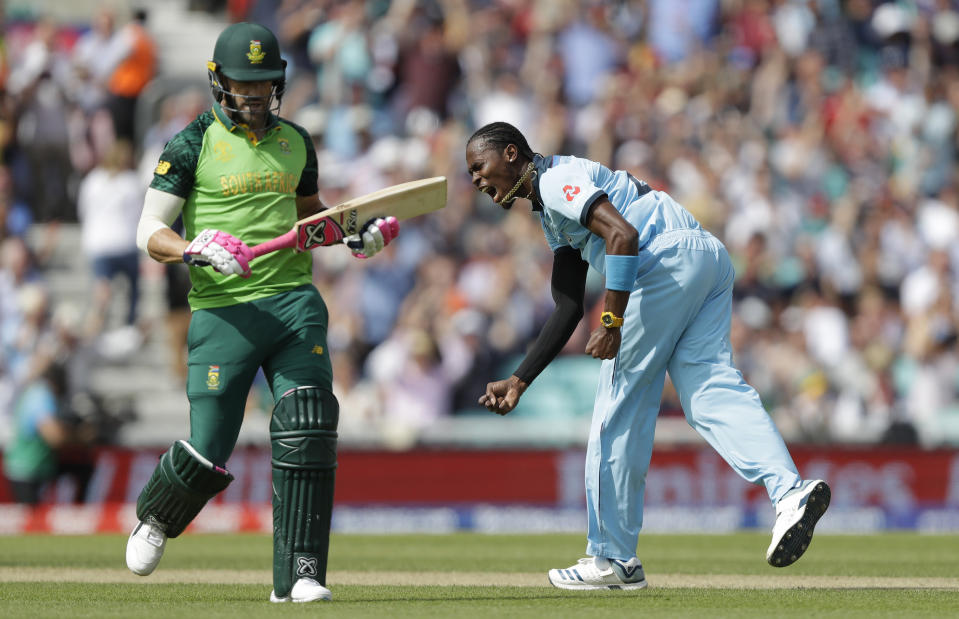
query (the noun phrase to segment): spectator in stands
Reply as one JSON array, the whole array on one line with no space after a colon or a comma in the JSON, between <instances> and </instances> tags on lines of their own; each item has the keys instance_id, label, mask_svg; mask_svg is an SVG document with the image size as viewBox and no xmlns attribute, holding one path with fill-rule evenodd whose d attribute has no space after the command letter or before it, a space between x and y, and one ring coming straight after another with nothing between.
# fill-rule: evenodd
<instances>
[{"instance_id":1,"label":"spectator in stands","mask_svg":"<svg viewBox=\"0 0 959 619\"><path fill-rule=\"evenodd\" d=\"M331 289L331 342L361 339L366 344L345 358L363 384L366 352L391 335L399 304L415 293L423 262L442 260L453 273L455 300L426 325L434 332L457 311L483 314L487 327L473 342L480 358L500 358L527 347L526 308L542 312L541 277L548 277L549 254L509 239L474 239L498 223L477 207L459 163L464 127L507 116L544 150L586 156L615 166L677 196L738 260L737 307L751 323L736 352L777 419L808 419L785 425L804 437L875 436L875 427L856 429L923 406L904 386L921 349L923 368L948 367L951 340L928 340L928 314L944 312L930 295L956 287L956 199L949 193L956 165L959 98L959 17L949 2L919 3L904 13L895 3L866 0L839 2L652 0L646 3L559 2L314 2L306 0L230 3L235 16L273 14L291 61L283 114L299 122L298 109L309 110L327 204L412 178L443 173L449 181L449 207L411 225L408 237L376 265L321 264L316 285ZM62 80L67 36L54 37L49 24L40 23L35 32L19 25L4 32L10 70L7 93L0 92L0 156L15 180L12 204L26 204L38 225L18 215L7 233L30 238L34 253L44 257L45 220L72 216L64 120L75 97ZM817 337L811 351L802 330L807 289L830 294L830 325L855 327L834 370L827 369ZM197 112L175 92L148 127L150 148L158 149ZM484 286L522 268L525 276L509 283L498 307L484 295ZM333 92L315 78L335 66L348 68L350 86ZM951 394L946 372L928 370L922 375L948 400ZM882 314L882 346L868 344L870 328L853 324L878 321ZM315 31L323 62L310 60L308 42ZM70 58L85 57L92 33L79 41ZM350 33L348 46L329 35L339 28ZM528 239L527 221L506 227ZM875 385L873 398L862 398L862 385ZM17 296L0 289L0 306ZM757 297L770 315L757 319ZM946 266L932 248L950 253ZM81 173L95 160L74 162ZM948 440L926 431L924 441ZM143 156L152 172L157 155ZM869 411L849 404L859 396ZM187 71L160 63L164 72ZM94 32L105 26L98 12Z\"/></svg>"},{"instance_id":2,"label":"spectator in stands","mask_svg":"<svg viewBox=\"0 0 959 619\"><path fill-rule=\"evenodd\" d=\"M411 324L398 327L391 336L369 354L368 371L384 404L384 413L380 426L385 439L393 446L407 448L414 445L422 432L450 413L452 387L469 367L457 363L463 356L443 353L436 338L426 329Z\"/></svg>"},{"instance_id":3,"label":"spectator in stands","mask_svg":"<svg viewBox=\"0 0 959 619\"><path fill-rule=\"evenodd\" d=\"M126 329L121 348L130 352L139 345L139 335L136 329L138 299L140 294L139 253L136 243L136 233L145 189L133 167L132 143L125 139L117 139L99 165L88 173L81 183L78 198L78 212L82 233L82 251L91 264L95 280L88 333L95 336L103 330L108 319L110 302L114 297L113 279L122 274L128 286L126 309L120 323Z\"/></svg>"},{"instance_id":4,"label":"spectator in stands","mask_svg":"<svg viewBox=\"0 0 959 619\"><path fill-rule=\"evenodd\" d=\"M299 93L302 89L312 95L315 91L315 73L309 52L309 42L313 31L326 15L327 7L312 0L277 0L279 7L263 7L264 3L258 3L254 13L245 20L267 24L271 20L275 21L277 35L288 57L290 74L288 89L293 93Z\"/></svg>"},{"instance_id":5,"label":"spectator in stands","mask_svg":"<svg viewBox=\"0 0 959 619\"><path fill-rule=\"evenodd\" d=\"M91 112L103 106L106 100L105 86L114 67L110 64L110 48L115 32L115 16L112 8L103 6L93 18L90 29L80 37L74 46L71 58L74 72L77 79L76 90L77 102L84 111Z\"/></svg>"},{"instance_id":6,"label":"spectator in stands","mask_svg":"<svg viewBox=\"0 0 959 619\"><path fill-rule=\"evenodd\" d=\"M20 293L30 285L37 285L41 280L30 250L22 238L12 237L0 242L0 353L0 359L9 370L15 357L21 330L24 322L24 315L19 298Z\"/></svg>"},{"instance_id":7,"label":"spectator in stands","mask_svg":"<svg viewBox=\"0 0 959 619\"><path fill-rule=\"evenodd\" d=\"M309 57L317 71L316 86L321 102L330 105L349 104L363 99L366 78L371 68L372 60L363 22L365 6L363 1L351 0L334 4L326 18L317 25L310 35L308 47ZM360 96L355 96L358 89Z\"/></svg>"},{"instance_id":8,"label":"spectator in stands","mask_svg":"<svg viewBox=\"0 0 959 619\"><path fill-rule=\"evenodd\" d=\"M611 25L607 18L607 8L601 3L593 3L581 6L569 15L569 21L558 34L557 51L561 54L564 70L564 91L566 99L573 107L580 108L591 102L602 89L602 84L605 78L610 75L621 61L623 48L610 32Z\"/></svg>"},{"instance_id":9,"label":"spectator in stands","mask_svg":"<svg viewBox=\"0 0 959 619\"><path fill-rule=\"evenodd\" d=\"M110 43L109 60L113 67L107 86L109 94L108 105L113 120L115 136L135 142L135 117L137 101L140 95L156 74L156 48L152 37L146 28L147 10L137 8L131 21L117 31Z\"/></svg>"},{"instance_id":10,"label":"spectator in stands","mask_svg":"<svg viewBox=\"0 0 959 619\"><path fill-rule=\"evenodd\" d=\"M411 112L419 109L440 119L446 119L450 112L451 97L461 77L460 68L457 56L465 41L466 32L460 27L462 20L453 20L459 15L454 11L446 15L437 14L432 5L420 5L412 9L397 33L399 41L398 86L394 94L396 119L404 126ZM446 8L453 9L458 3L448 3Z\"/></svg>"},{"instance_id":11,"label":"spectator in stands","mask_svg":"<svg viewBox=\"0 0 959 619\"><path fill-rule=\"evenodd\" d=\"M12 184L12 175L6 166L0 165L0 241L10 236L23 237L27 234L33 222L33 215L29 207L26 203L15 196Z\"/></svg>"},{"instance_id":12,"label":"spectator in stands","mask_svg":"<svg viewBox=\"0 0 959 619\"><path fill-rule=\"evenodd\" d=\"M56 363L48 363L39 377L29 382L17 399L13 410L14 436L4 450L3 470L17 502L28 505L35 505L43 501L43 493L48 484L56 478L59 466L57 451L73 443L90 443L93 439L93 429L87 425L72 426L64 420L64 397L66 393L66 374L64 368Z\"/></svg>"},{"instance_id":13,"label":"spectator in stands","mask_svg":"<svg viewBox=\"0 0 959 619\"><path fill-rule=\"evenodd\" d=\"M113 9L103 5L94 17L90 29L79 38L72 51L71 59L73 74L71 85L71 97L77 106L78 117L74 145L74 165L83 172L91 169L103 154L113 136L112 120L106 107L107 99L107 84L114 67L110 48L114 41L115 29L115 15Z\"/></svg>"},{"instance_id":14,"label":"spectator in stands","mask_svg":"<svg viewBox=\"0 0 959 619\"><path fill-rule=\"evenodd\" d=\"M9 89L15 100L16 136L17 141L28 165L17 170L26 175L16 180L19 187L27 188L35 220L42 222L72 220L72 204L67 187L72 171L69 155L68 102L65 94L69 77L69 62L57 44L57 27L52 20L44 19L36 23L32 39L23 51L10 76Z\"/></svg>"},{"instance_id":15,"label":"spectator in stands","mask_svg":"<svg viewBox=\"0 0 959 619\"><path fill-rule=\"evenodd\" d=\"M697 0L690 5L663 0L650 0L647 31L649 41L655 52L665 64L671 65L689 58L715 33L719 4L718 0Z\"/></svg>"},{"instance_id":16,"label":"spectator in stands","mask_svg":"<svg viewBox=\"0 0 959 619\"><path fill-rule=\"evenodd\" d=\"M334 375L333 390L343 410L348 410L349 414L342 417L339 422L338 431L343 436L379 436L384 426L385 414L389 406L378 391L373 380L363 375L361 365L357 360L354 351L348 348L337 351L332 357Z\"/></svg>"},{"instance_id":17,"label":"spectator in stands","mask_svg":"<svg viewBox=\"0 0 959 619\"><path fill-rule=\"evenodd\" d=\"M0 240L0 425L5 426L5 422L11 411L13 400L23 383L23 372L17 371L21 361L18 346L18 338L24 319L19 300L20 291L37 276L32 268L30 252L22 238L15 237Z\"/></svg>"}]
</instances>

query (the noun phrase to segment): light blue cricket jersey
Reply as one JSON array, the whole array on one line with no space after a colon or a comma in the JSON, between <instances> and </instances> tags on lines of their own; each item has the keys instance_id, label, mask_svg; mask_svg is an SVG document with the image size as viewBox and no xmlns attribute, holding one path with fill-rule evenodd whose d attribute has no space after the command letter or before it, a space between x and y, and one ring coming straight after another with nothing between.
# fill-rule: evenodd
<instances>
[{"instance_id":1,"label":"light blue cricket jersey","mask_svg":"<svg viewBox=\"0 0 959 619\"><path fill-rule=\"evenodd\" d=\"M648 185L622 170L614 171L594 161L570 156L543 157L536 154L533 163L538 173L534 181L540 201L534 202L534 210L540 211L543 230L551 251L563 246L570 246L580 251L583 258L594 268L605 275L605 239L593 234L584 224L594 202L605 194L622 216L636 228L639 234L639 249L644 248L657 235L669 230L702 228L693 216L666 193L652 190Z\"/></svg>"}]
</instances>

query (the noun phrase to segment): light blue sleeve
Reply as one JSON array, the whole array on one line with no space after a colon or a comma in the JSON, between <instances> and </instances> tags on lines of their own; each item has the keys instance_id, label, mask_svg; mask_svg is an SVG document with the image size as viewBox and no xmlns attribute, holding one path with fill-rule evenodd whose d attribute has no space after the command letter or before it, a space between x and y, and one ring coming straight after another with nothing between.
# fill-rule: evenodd
<instances>
[{"instance_id":1,"label":"light blue sleeve","mask_svg":"<svg viewBox=\"0 0 959 619\"><path fill-rule=\"evenodd\" d=\"M542 176L539 187L543 203L546 210L555 212L570 220L576 221L585 227L585 219L590 207L600 196L605 195L605 191L595 185L588 171L581 165L575 162L568 162L548 169Z\"/></svg>"}]
</instances>

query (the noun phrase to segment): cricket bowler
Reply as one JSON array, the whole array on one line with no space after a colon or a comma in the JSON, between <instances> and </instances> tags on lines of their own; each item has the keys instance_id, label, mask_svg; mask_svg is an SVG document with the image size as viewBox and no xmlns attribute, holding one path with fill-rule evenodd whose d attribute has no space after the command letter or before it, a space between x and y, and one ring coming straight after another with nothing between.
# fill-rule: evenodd
<instances>
[{"instance_id":1,"label":"cricket bowler","mask_svg":"<svg viewBox=\"0 0 959 619\"><path fill-rule=\"evenodd\" d=\"M585 352L602 361L587 449L585 479L587 502L587 557L568 568L550 570L547 577L554 586L565 589L640 589L646 587L645 573L636 552L642 522L645 481L653 448L655 425L667 370L678 393L687 420L742 478L765 486L777 515L766 557L771 566L783 567L794 563L808 548L816 523L830 504L830 487L822 480L802 480L782 438L756 393L734 366L729 338L734 271L726 248L671 197L623 171L613 171L593 161L570 156L545 157L532 151L521 131L501 121L477 129L466 145L466 161L473 185L506 210L523 197L540 216L547 243L554 254L552 291L556 306L524 360L510 378L489 383L478 403L501 416L513 410L527 387L562 349L584 314L585 281L589 265L605 276L606 291L601 324L589 337Z\"/></svg>"},{"instance_id":2,"label":"cricket bowler","mask_svg":"<svg viewBox=\"0 0 959 619\"><path fill-rule=\"evenodd\" d=\"M330 600L326 577L337 448L338 403L332 392L332 373L327 340L328 310L312 281L312 258L310 252L276 251L252 261L250 246L286 233L298 219L325 210L318 194L316 153L306 130L278 116L285 80L285 67L275 35L262 25L237 22L220 33L207 69L215 104L169 141L162 153L146 196L137 234L137 245L160 263L186 262L191 268L187 393L190 405L190 439L176 441L163 455L137 501L138 523L127 542L126 559L130 571L146 576L156 568L168 538L178 537L208 501L234 480L225 466L236 444L250 387L259 368L264 371L275 401L270 424L274 530L272 602ZM358 258L372 257L399 233L398 221L391 217L366 221L358 234L346 238L329 233L315 244L347 244ZM185 240L169 227L182 214Z\"/></svg>"}]
</instances>

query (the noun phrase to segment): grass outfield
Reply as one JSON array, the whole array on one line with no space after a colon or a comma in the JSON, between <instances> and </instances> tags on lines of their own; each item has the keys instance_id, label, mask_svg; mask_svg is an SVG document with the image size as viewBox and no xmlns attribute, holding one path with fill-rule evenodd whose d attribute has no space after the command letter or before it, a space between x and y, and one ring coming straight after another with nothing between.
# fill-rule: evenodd
<instances>
[{"instance_id":1,"label":"grass outfield","mask_svg":"<svg viewBox=\"0 0 959 619\"><path fill-rule=\"evenodd\" d=\"M758 617L815 616L862 617L955 616L959 610L959 536L892 534L869 536L817 536L806 556L791 568L768 568L763 558L768 538L761 533L729 535L643 535L639 551L651 586L641 591L569 592L549 587L544 573L551 567L569 567L580 555L585 544L581 535L499 536L474 534L395 536L334 535L328 580L335 597L333 604L269 605L271 538L261 535L186 535L170 542L158 571L148 578L135 577L124 568L125 536L42 536L0 537L0 617L121 617L194 618L296 616L327 614L339 617L569 617L611 611L666 617Z\"/></svg>"}]
</instances>

